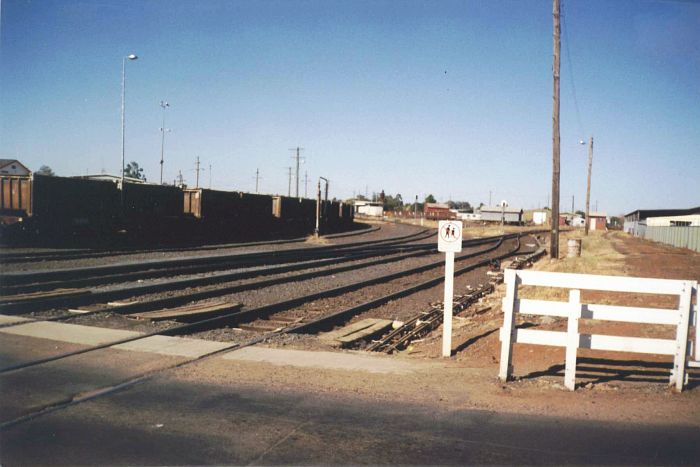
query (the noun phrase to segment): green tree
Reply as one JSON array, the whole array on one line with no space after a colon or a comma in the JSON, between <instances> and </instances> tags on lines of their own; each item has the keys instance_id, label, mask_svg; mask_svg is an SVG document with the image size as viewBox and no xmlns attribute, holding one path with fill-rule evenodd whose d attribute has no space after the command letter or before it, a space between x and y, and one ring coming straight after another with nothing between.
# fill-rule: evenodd
<instances>
[{"instance_id":1,"label":"green tree","mask_svg":"<svg viewBox=\"0 0 700 467\"><path fill-rule=\"evenodd\" d=\"M139 167L139 163L133 161L128 163L126 167L124 172L124 176L141 180L146 181L146 177L143 173L143 169Z\"/></svg>"},{"instance_id":2,"label":"green tree","mask_svg":"<svg viewBox=\"0 0 700 467\"><path fill-rule=\"evenodd\" d=\"M43 165L34 173L36 174L48 176L56 176L56 175L51 168L47 165Z\"/></svg>"},{"instance_id":3,"label":"green tree","mask_svg":"<svg viewBox=\"0 0 700 467\"><path fill-rule=\"evenodd\" d=\"M424 202L427 203L436 203L436 200L432 194L430 194L425 198Z\"/></svg>"}]
</instances>

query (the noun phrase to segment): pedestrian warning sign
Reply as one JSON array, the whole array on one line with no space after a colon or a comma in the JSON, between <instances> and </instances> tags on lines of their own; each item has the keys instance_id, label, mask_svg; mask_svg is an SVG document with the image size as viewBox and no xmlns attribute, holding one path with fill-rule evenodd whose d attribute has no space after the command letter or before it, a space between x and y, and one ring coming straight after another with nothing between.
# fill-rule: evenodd
<instances>
[{"instance_id":1,"label":"pedestrian warning sign","mask_svg":"<svg viewBox=\"0 0 700 467\"><path fill-rule=\"evenodd\" d=\"M460 252L462 248L462 226L461 221L440 221L438 229L438 251L443 252Z\"/></svg>"}]
</instances>

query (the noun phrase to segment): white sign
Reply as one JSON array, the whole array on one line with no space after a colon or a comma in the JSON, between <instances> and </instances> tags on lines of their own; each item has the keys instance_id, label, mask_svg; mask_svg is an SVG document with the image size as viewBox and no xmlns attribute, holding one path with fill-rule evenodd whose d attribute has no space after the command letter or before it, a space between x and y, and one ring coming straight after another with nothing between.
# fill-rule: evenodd
<instances>
[{"instance_id":1,"label":"white sign","mask_svg":"<svg viewBox=\"0 0 700 467\"><path fill-rule=\"evenodd\" d=\"M460 252L462 248L462 225L461 221L440 221L438 229L438 251L446 253L445 270L445 278L444 299L443 304L444 308L443 325L443 344L442 353L443 357L451 357L451 345L453 302L454 274L454 264L455 252Z\"/></svg>"},{"instance_id":2,"label":"white sign","mask_svg":"<svg viewBox=\"0 0 700 467\"><path fill-rule=\"evenodd\" d=\"M443 252L460 252L462 249L462 225L461 221L439 221L438 236L438 251Z\"/></svg>"}]
</instances>

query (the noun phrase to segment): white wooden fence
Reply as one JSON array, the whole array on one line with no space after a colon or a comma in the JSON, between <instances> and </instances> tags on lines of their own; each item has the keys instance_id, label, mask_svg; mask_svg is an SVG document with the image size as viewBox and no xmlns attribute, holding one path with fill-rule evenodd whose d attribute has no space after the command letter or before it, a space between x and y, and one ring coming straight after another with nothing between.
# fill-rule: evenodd
<instances>
[{"instance_id":1,"label":"white wooden fence","mask_svg":"<svg viewBox=\"0 0 700 467\"><path fill-rule=\"evenodd\" d=\"M500 379L506 381L512 373L512 358L513 344L520 343L566 347L565 386L574 391L577 352L578 348L600 350L672 355L674 359L670 382L680 392L686 380L686 365L696 366L700 356L700 333L698 329L697 307L692 306L692 297L697 294L697 281L674 280L529 271L506 269L504 278L507 288L503 301L504 321L500 336L501 340ZM676 339L662 339L589 334L579 334L579 322L581 318L599 320L668 325L676 327ZM663 309L591 304L581 304L580 290L591 290L645 294L678 295L680 304L677 309ZM515 313L531 315L544 315L568 318L567 332L515 328ZM518 297L518 288L523 285L569 289L569 301L565 302L524 299ZM688 339L691 323L695 323L694 362L688 362L690 346Z\"/></svg>"}]
</instances>

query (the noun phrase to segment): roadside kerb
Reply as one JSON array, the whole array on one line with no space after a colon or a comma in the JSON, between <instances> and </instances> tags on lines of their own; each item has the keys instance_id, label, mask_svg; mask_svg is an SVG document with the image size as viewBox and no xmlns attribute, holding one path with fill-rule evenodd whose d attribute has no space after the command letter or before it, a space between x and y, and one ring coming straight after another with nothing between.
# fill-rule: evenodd
<instances>
[{"instance_id":1,"label":"roadside kerb","mask_svg":"<svg viewBox=\"0 0 700 467\"><path fill-rule=\"evenodd\" d=\"M696 366L697 362L688 362L689 348L688 336L691 323L695 323L696 335L695 360L698 360L698 314L692 304L692 297L697 295L697 281L560 273L505 269L506 296L503 300L504 323L500 331L501 351L499 378L506 382L512 373L512 358L513 344L518 343L566 347L565 386L572 391L575 387L576 357L577 348L668 355L674 355L674 360L669 383L679 392L686 382L685 366ZM590 319L676 326L676 339L662 339L590 334L579 334L579 319ZM594 304L581 304L580 299L580 290L676 295L680 298L678 309L648 308ZM531 315L542 315L568 318L567 332L524 329L515 327L515 313ZM551 287L569 289L569 302L523 299L518 298L518 287L522 286Z\"/></svg>"}]
</instances>

